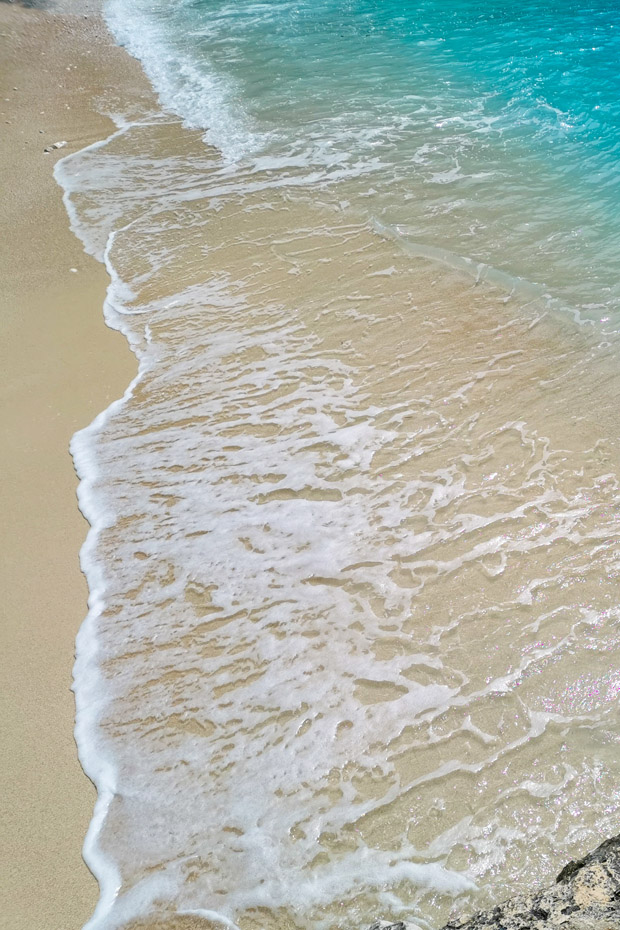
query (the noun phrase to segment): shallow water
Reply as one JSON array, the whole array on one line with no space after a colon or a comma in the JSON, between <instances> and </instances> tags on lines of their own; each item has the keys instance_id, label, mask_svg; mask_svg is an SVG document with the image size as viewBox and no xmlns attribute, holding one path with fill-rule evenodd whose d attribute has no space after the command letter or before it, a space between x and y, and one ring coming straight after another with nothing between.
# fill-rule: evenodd
<instances>
[{"instance_id":1,"label":"shallow water","mask_svg":"<svg viewBox=\"0 0 620 930\"><path fill-rule=\"evenodd\" d=\"M93 527L82 557L91 590L91 612L79 636L76 670L79 745L84 767L99 786L99 801L85 852L103 887L91 928L127 927L148 915L202 914L205 926L230 921L245 928L351 927L385 916L436 927L456 908L475 907L553 875L565 861L616 828L619 803L616 772L618 665L618 349L614 252L613 171L592 201L582 150L604 171L612 164L617 106L609 98L600 138L576 103L571 110L554 73L548 19L495 4L483 18L472 3L455 4L448 18L436 4L158 4L109 7L112 24L144 61L164 100L201 128L217 149L161 111L123 123L110 140L63 160L58 171L75 231L111 271L106 319L125 332L141 363L129 393L72 441L82 507ZM592 59L576 53L587 31L613 54L611 4L586 11L563 7L564 48L579 96ZM536 66L535 93L573 115L572 135L527 93ZM606 64L597 74L600 94L617 80ZM485 37L486 75L472 36ZM456 158L459 171L445 179L435 172ZM477 100L476 120L464 118L467 100Z\"/></svg>"}]
</instances>

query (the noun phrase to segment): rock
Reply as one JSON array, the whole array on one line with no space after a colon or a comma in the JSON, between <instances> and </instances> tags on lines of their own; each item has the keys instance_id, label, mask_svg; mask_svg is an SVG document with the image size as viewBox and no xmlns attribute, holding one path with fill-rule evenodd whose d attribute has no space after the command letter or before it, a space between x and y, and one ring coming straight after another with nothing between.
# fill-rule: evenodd
<instances>
[{"instance_id":1,"label":"rock","mask_svg":"<svg viewBox=\"0 0 620 930\"><path fill-rule=\"evenodd\" d=\"M471 917L449 921L441 930L544 930L620 930L620 834L605 841L595 850L579 860L570 862L562 869L553 885L528 894L518 895L491 909L478 913Z\"/></svg>"},{"instance_id":2,"label":"rock","mask_svg":"<svg viewBox=\"0 0 620 930\"><path fill-rule=\"evenodd\" d=\"M65 141L59 141L48 146L43 149L44 153L50 153L55 150L65 147L68 143Z\"/></svg>"}]
</instances>

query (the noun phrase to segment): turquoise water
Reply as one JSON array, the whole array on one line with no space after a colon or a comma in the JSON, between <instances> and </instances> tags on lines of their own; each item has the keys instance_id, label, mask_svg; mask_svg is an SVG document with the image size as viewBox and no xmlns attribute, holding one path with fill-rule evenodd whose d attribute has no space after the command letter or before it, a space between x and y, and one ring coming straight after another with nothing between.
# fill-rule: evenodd
<instances>
[{"instance_id":1,"label":"turquoise water","mask_svg":"<svg viewBox=\"0 0 620 930\"><path fill-rule=\"evenodd\" d=\"M383 917L434 930L449 917L530 888L617 830L620 667L620 411L618 234L619 14L610 3L331 2L109 0L105 10L115 34L141 61L162 103L129 101L113 135L57 163L73 230L110 273L105 319L124 333L141 364L126 393L72 440L81 507L92 527L81 557L90 588L90 612L79 634L75 672L78 747L99 795L84 852L102 890L89 930L179 929L351 930Z\"/></svg>"},{"instance_id":2,"label":"turquoise water","mask_svg":"<svg viewBox=\"0 0 620 930\"><path fill-rule=\"evenodd\" d=\"M620 296L617 255L620 178L617 162L620 133L620 13L614 3L556 3L394 2L186 2L112 0L107 10L117 35L142 59L164 103L181 113L189 125L202 128L227 159L289 173L306 164L326 169L324 177L349 176L352 201L387 225L401 224L410 240L480 261L541 286L561 302L596 320L618 312Z\"/></svg>"}]
</instances>

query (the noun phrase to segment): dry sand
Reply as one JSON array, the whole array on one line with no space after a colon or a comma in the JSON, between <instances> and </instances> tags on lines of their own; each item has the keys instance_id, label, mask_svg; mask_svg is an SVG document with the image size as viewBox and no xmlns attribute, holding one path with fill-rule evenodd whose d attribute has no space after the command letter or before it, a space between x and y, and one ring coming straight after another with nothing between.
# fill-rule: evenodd
<instances>
[{"instance_id":1,"label":"dry sand","mask_svg":"<svg viewBox=\"0 0 620 930\"><path fill-rule=\"evenodd\" d=\"M1 587L2 727L2 842L0 846L0 926L18 930L69 930L81 927L92 913L97 897L97 885L81 859L81 847L94 802L94 790L79 767L73 735L74 703L70 689L75 635L86 611L87 589L78 565L78 553L88 528L76 505L76 480L68 450L70 436L122 393L135 371L135 361L121 336L105 328L101 311L108 279L102 266L87 256L72 233L52 171L55 160L111 132L112 124L97 112L97 99L112 97L121 83L124 100L144 101L150 92L138 65L112 43L96 13L73 2L71 15L1 3L0 7L1 91L0 178L3 194L0 329L0 388L2 471L0 488L2 531ZM53 154L44 154L44 147L62 139L69 144Z\"/></svg>"}]
</instances>

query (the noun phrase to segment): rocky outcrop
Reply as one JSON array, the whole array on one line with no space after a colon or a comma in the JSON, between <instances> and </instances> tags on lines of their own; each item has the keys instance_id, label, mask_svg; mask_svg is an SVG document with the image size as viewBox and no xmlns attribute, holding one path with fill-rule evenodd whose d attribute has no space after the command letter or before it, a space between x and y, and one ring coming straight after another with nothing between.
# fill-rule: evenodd
<instances>
[{"instance_id":1,"label":"rocky outcrop","mask_svg":"<svg viewBox=\"0 0 620 930\"><path fill-rule=\"evenodd\" d=\"M495 907L468 918L452 919L441 930L556 930L620 930L620 835L605 841L595 850L579 860L567 863L551 886L526 894L516 896ZM401 923L391 924L374 924L371 930L407 930L407 925Z\"/></svg>"}]
</instances>

